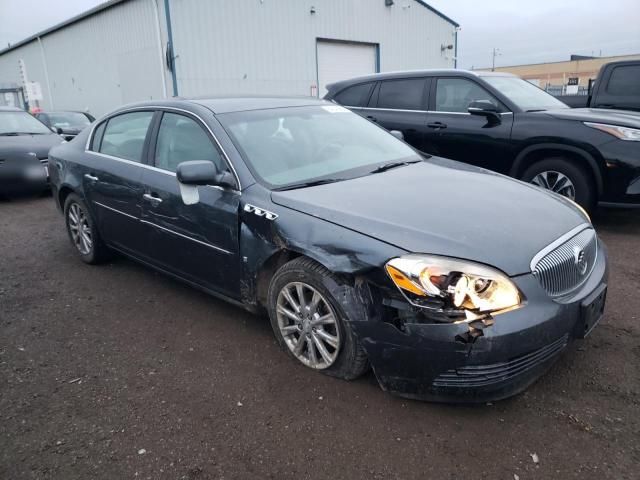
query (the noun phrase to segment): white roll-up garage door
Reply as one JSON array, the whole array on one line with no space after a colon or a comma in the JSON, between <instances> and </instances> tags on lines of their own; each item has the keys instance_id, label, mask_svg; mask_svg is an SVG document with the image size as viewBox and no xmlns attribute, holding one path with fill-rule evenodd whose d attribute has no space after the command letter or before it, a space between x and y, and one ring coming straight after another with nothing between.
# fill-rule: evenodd
<instances>
[{"instance_id":1,"label":"white roll-up garage door","mask_svg":"<svg viewBox=\"0 0 640 480\"><path fill-rule=\"evenodd\" d=\"M334 41L318 40L317 47L318 83L319 96L322 98L327 92L326 87L328 84L358 76L376 73L377 55L377 49L375 45L358 43L338 42Z\"/></svg>"}]
</instances>

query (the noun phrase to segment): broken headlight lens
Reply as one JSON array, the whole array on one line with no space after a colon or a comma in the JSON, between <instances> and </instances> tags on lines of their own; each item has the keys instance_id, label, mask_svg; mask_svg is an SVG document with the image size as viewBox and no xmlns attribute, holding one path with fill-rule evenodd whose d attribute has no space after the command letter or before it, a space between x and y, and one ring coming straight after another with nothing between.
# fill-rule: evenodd
<instances>
[{"instance_id":1,"label":"broken headlight lens","mask_svg":"<svg viewBox=\"0 0 640 480\"><path fill-rule=\"evenodd\" d=\"M451 316L463 316L469 319L474 319L484 314L495 314L518 307L522 304L522 297L518 289L509 278L498 270L480 264L444 257L415 254L411 254L389 260L384 267L391 279L411 304L439 311Z\"/></svg>"}]
</instances>

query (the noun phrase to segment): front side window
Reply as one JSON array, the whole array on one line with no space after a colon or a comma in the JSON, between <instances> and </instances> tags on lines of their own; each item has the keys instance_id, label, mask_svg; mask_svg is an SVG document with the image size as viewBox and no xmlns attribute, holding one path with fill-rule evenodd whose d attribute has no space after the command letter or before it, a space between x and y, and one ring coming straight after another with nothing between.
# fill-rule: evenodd
<instances>
[{"instance_id":1,"label":"front side window","mask_svg":"<svg viewBox=\"0 0 640 480\"><path fill-rule=\"evenodd\" d=\"M154 113L150 111L126 113L110 118L107 123L99 147L99 152L108 155L141 163L146 135Z\"/></svg>"},{"instance_id":2,"label":"front side window","mask_svg":"<svg viewBox=\"0 0 640 480\"><path fill-rule=\"evenodd\" d=\"M342 105L357 107L364 107L367 103L374 83L366 83L357 85L347 88L334 97L336 102Z\"/></svg>"},{"instance_id":3,"label":"front side window","mask_svg":"<svg viewBox=\"0 0 640 480\"><path fill-rule=\"evenodd\" d=\"M472 102L484 100L493 103L501 112L499 102L483 88L474 82L461 78L442 78L437 80L436 97L436 101L435 110L441 112L467 113L469 106Z\"/></svg>"},{"instance_id":4,"label":"front side window","mask_svg":"<svg viewBox=\"0 0 640 480\"><path fill-rule=\"evenodd\" d=\"M425 83L424 79L419 78L413 79L392 80L381 82L379 92L377 107L380 108L410 110L423 110L423 103Z\"/></svg>"},{"instance_id":5,"label":"front side window","mask_svg":"<svg viewBox=\"0 0 640 480\"><path fill-rule=\"evenodd\" d=\"M193 119L183 115L171 113L164 113L162 119L159 130L155 153L155 166L173 172L177 171L177 166L184 161L201 160L209 160L216 164L220 172L226 167L219 151L214 145L204 129Z\"/></svg>"},{"instance_id":6,"label":"front side window","mask_svg":"<svg viewBox=\"0 0 640 480\"><path fill-rule=\"evenodd\" d=\"M414 150L384 130L341 106L333 105L324 105L238 112L217 115L250 169L258 179L271 188L286 188L292 185L320 180L342 180L368 174L378 166L390 162L420 159Z\"/></svg>"},{"instance_id":7,"label":"front side window","mask_svg":"<svg viewBox=\"0 0 640 480\"><path fill-rule=\"evenodd\" d=\"M613 69L607 88L607 92L612 95L627 96L636 96L640 95L640 65L630 65L626 66L618 66Z\"/></svg>"},{"instance_id":8,"label":"front side window","mask_svg":"<svg viewBox=\"0 0 640 480\"><path fill-rule=\"evenodd\" d=\"M23 111L0 111L0 136L38 135L48 134L52 134L51 130L45 126L42 122L38 120L28 113Z\"/></svg>"}]
</instances>

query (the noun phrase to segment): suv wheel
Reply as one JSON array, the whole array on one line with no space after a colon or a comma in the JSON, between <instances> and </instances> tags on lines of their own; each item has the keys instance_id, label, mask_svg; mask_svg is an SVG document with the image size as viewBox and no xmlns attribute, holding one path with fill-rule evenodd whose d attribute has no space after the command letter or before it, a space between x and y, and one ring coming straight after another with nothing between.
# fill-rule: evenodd
<instances>
[{"instance_id":1,"label":"suv wheel","mask_svg":"<svg viewBox=\"0 0 640 480\"><path fill-rule=\"evenodd\" d=\"M588 173L565 158L559 157L553 157L537 162L528 168L522 176L522 180L552 191L559 194L567 197L577 202L587 210L592 210L596 202L596 194L590 177Z\"/></svg>"},{"instance_id":2,"label":"suv wheel","mask_svg":"<svg viewBox=\"0 0 640 480\"><path fill-rule=\"evenodd\" d=\"M368 369L368 362L365 353L347 322L345 314L331 293L329 287L339 285L337 278L324 267L310 259L301 257L293 260L280 268L274 276L269 287L268 300L268 311L274 333L280 345L294 358L305 366L329 375L349 380L357 378Z\"/></svg>"},{"instance_id":3,"label":"suv wheel","mask_svg":"<svg viewBox=\"0 0 640 480\"><path fill-rule=\"evenodd\" d=\"M80 255L81 259L86 263L91 264L99 263L108 258L109 251L103 243L95 225L84 202L75 194L70 194L65 201L64 210L65 222L69 237Z\"/></svg>"}]
</instances>

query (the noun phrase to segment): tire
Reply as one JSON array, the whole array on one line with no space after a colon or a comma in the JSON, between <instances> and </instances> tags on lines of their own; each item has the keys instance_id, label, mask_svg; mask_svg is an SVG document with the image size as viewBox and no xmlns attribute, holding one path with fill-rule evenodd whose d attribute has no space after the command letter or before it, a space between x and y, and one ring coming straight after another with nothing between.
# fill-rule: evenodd
<instances>
[{"instance_id":1,"label":"tire","mask_svg":"<svg viewBox=\"0 0 640 480\"><path fill-rule=\"evenodd\" d=\"M103 242L93 220L85 203L77 194L72 193L65 199L64 210L65 224L70 240L83 261L88 264L98 264L107 260L110 256L110 251ZM76 235L78 228L83 229L86 235L84 242L80 234ZM81 227L74 228L74 223ZM89 242L85 240L88 236Z\"/></svg>"},{"instance_id":2,"label":"tire","mask_svg":"<svg viewBox=\"0 0 640 480\"><path fill-rule=\"evenodd\" d=\"M347 380L352 380L360 376L368 370L369 366L366 354L349 325L346 315L332 294L330 288L341 284L332 273L321 265L309 258L299 257L282 266L272 278L268 293L268 311L273 331L280 346L299 363L328 375ZM295 320L287 315L283 315L278 306L284 307L291 313L295 313L294 307L286 300L285 289L289 289L289 294L300 308L305 303L311 310L313 299L319 299L316 314L306 317L302 314ZM333 360L329 363L315 342L320 342ZM295 346L305 336L305 344L298 356L295 352ZM318 324L314 327L313 323L323 319L330 321L329 315L333 315L336 323ZM333 348L332 344L326 342L326 335L338 339L337 348ZM292 333L285 335L280 326L282 321ZM312 344L318 363L312 364L313 356L310 350ZM304 302L300 302L298 287L302 287Z\"/></svg>"},{"instance_id":3,"label":"tire","mask_svg":"<svg viewBox=\"0 0 640 480\"><path fill-rule=\"evenodd\" d=\"M536 162L527 169L522 176L521 180L546 188L554 190L544 185L545 172L547 175L548 185L553 186L554 179L563 178L556 175L559 174L567 178L573 186L573 199L566 188L556 192L568 197L575 201L588 211L592 211L596 204L596 191L591 176L582 168L563 157L552 157Z\"/></svg>"}]
</instances>

